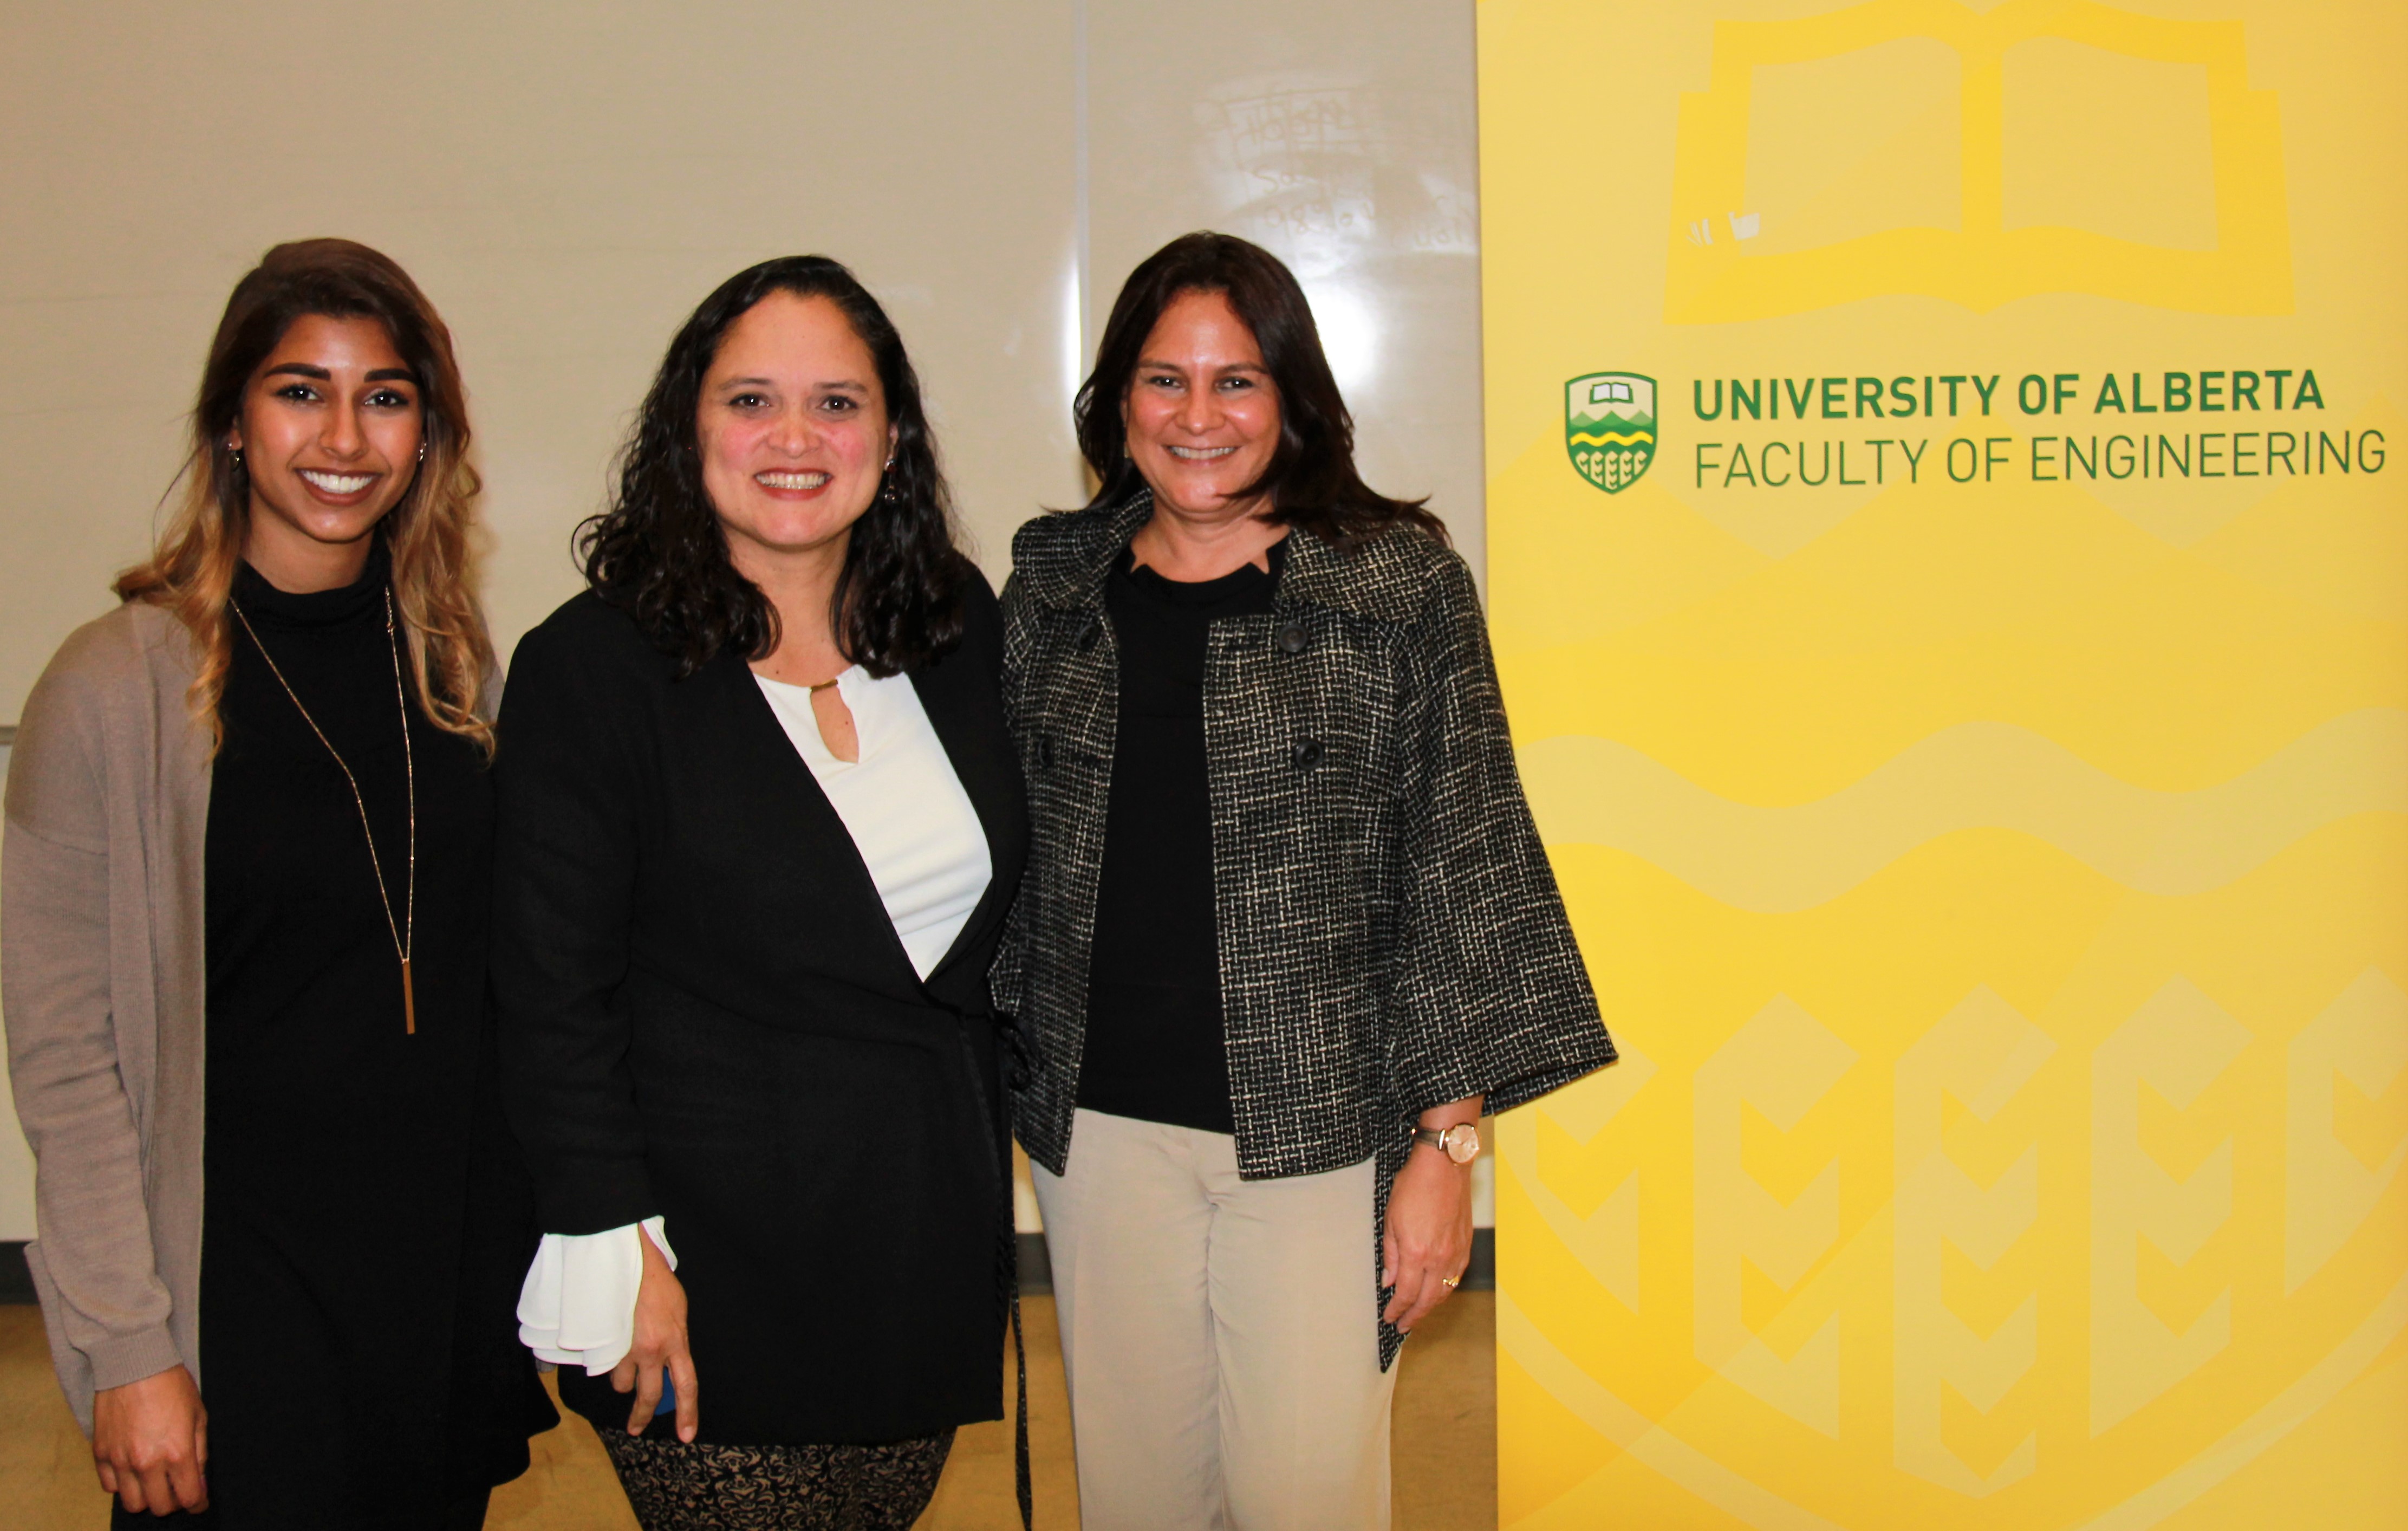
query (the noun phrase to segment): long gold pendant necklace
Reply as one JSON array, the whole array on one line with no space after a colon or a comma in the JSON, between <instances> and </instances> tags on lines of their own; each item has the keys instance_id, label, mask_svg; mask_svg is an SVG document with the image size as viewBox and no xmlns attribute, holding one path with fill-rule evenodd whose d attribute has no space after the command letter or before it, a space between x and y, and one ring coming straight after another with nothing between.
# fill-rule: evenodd
<instances>
[{"instance_id":1,"label":"long gold pendant necklace","mask_svg":"<svg viewBox=\"0 0 2408 1531\"><path fill-rule=\"evenodd\" d=\"M415 1018L411 960L414 945L415 833L414 758L409 739L408 706L403 686L392 592L385 590L386 632L392 650L396 696L401 714L406 772L408 820L408 876L403 915L396 921L363 797L354 773L318 725L280 671L238 603L229 597L228 603L301 715L343 773L359 813L379 895L399 960L406 1034L415 1034Z\"/></svg>"}]
</instances>

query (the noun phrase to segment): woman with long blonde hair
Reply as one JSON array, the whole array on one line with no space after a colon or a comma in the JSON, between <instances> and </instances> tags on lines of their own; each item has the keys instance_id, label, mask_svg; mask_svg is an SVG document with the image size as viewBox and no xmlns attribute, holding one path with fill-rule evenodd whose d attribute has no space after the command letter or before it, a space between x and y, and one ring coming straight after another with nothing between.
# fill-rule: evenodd
<instances>
[{"instance_id":1,"label":"woman with long blonde hair","mask_svg":"<svg viewBox=\"0 0 2408 1531\"><path fill-rule=\"evenodd\" d=\"M234 290L204 367L182 500L150 557L118 579L119 607L69 636L28 700L9 765L0 927L12 1088L36 1162L37 1239L27 1250L59 1376L122 1524L182 1522L217 1527L477 1526L492 1485L524 1469L527 1436L555 1418L514 1339L511 1296L536 1239L526 1175L497 1110L484 980L492 834L491 645L469 579L476 478L463 391L447 327L392 260L349 240L280 244Z\"/></svg>"}]
</instances>

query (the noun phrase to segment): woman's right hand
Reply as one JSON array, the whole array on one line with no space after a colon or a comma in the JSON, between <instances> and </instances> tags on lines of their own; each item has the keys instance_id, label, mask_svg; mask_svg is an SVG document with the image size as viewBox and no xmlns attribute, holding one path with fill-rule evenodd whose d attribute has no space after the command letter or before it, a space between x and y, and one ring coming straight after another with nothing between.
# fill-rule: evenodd
<instances>
[{"instance_id":1,"label":"woman's right hand","mask_svg":"<svg viewBox=\"0 0 2408 1531\"><path fill-rule=\"evenodd\" d=\"M641 1228L637 1230L644 1262L634 1314L633 1342L629 1352L609 1374L615 1391L636 1394L626 1431L637 1437L654 1420L662 1391L662 1370L666 1366L675 1392L676 1434L681 1441L691 1442L698 1430L698 1388L688 1338L686 1297L665 1255Z\"/></svg>"},{"instance_id":2,"label":"woman's right hand","mask_svg":"<svg viewBox=\"0 0 2408 1531\"><path fill-rule=\"evenodd\" d=\"M179 1509L201 1512L208 1504L205 1473L208 1452L206 1410L191 1373L180 1365L134 1382L99 1391L95 1396L92 1447L100 1483L132 1513L169 1514Z\"/></svg>"}]
</instances>

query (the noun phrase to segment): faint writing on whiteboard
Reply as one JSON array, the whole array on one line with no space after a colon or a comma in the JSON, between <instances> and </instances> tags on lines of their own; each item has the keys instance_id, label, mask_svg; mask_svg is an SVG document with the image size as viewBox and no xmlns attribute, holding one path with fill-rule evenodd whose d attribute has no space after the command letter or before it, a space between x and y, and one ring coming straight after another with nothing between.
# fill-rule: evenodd
<instances>
[{"instance_id":1,"label":"faint writing on whiteboard","mask_svg":"<svg viewBox=\"0 0 2408 1531\"><path fill-rule=\"evenodd\" d=\"M1211 216L1222 225L1254 238L1282 253L1303 278L1326 274L1359 260L1375 242L1383 253L1473 253L1477 246L1477 209L1460 151L1443 140L1438 124L1383 114L1378 92L1353 83L1290 79L1239 81L1198 108L1203 179L1216 195Z\"/></svg>"}]
</instances>

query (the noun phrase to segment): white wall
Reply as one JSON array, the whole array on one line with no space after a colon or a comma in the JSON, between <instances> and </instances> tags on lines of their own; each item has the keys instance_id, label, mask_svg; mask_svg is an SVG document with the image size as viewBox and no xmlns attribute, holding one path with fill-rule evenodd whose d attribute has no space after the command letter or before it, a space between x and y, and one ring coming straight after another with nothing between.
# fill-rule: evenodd
<instances>
[{"instance_id":1,"label":"white wall","mask_svg":"<svg viewBox=\"0 0 2408 1531\"><path fill-rule=\"evenodd\" d=\"M1209 35L1198 36L1193 7L1108 3L1089 7L1083 224L1091 258L1090 338L1099 329L1125 273L1170 237L1203 226L1240 235L1279 253L1303 282L1355 423L1366 482L1385 494L1430 499L1478 574L1484 566L1476 137L1472 6L1455 0L1326 0L1314 4L1215 6Z\"/></svg>"},{"instance_id":2,"label":"white wall","mask_svg":"<svg viewBox=\"0 0 2408 1531\"><path fill-rule=\"evenodd\" d=\"M502 649L578 587L567 538L603 498L608 460L672 329L717 281L767 255L819 250L850 262L891 309L919 365L970 539L998 582L1019 521L1085 498L1066 405L1127 268L1173 234L1211 225L1254 238L1293 262L1317 301L1355 412L1367 478L1387 493L1431 496L1477 570L1482 546L1471 6L1465 0L1326 0L1313 7L1227 0L1206 12L1156 0L923 0L867 7L736 0L713 6L425 1L412 7L269 0L208 7L124 0L109 5L0 7L0 725L12 724L40 667L67 630L108 607L107 581L148 546L211 328L232 282L273 241L332 232L376 244L409 267L453 327L471 393L490 528L485 593ZM0 1121L0 1239L30 1235L19 1136Z\"/></svg>"}]
</instances>

